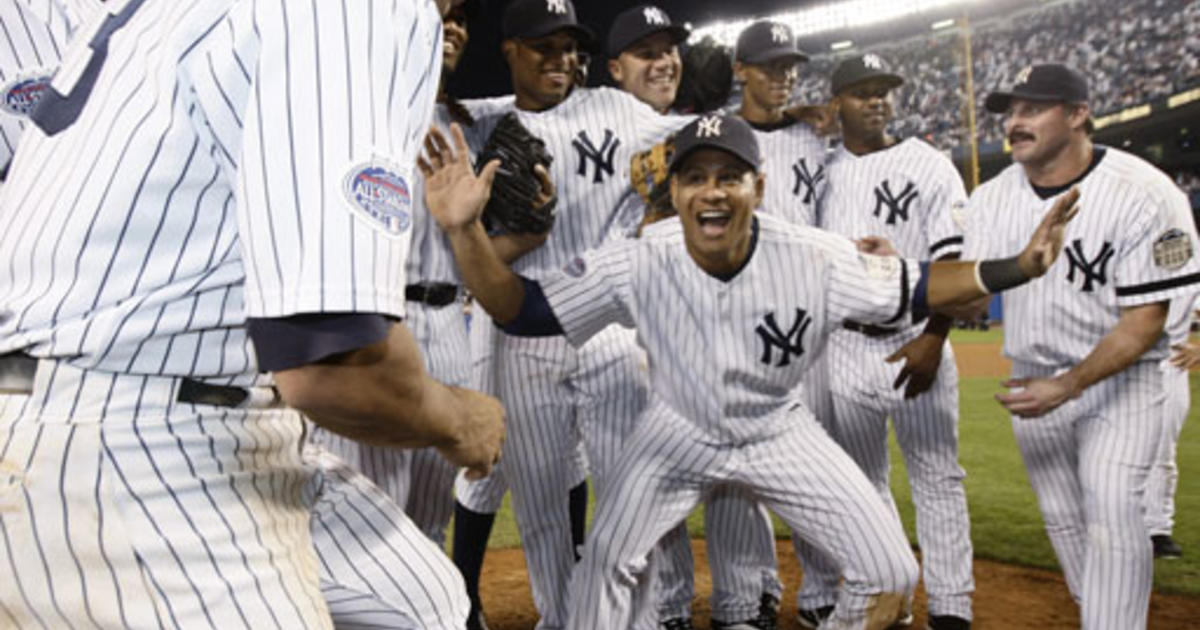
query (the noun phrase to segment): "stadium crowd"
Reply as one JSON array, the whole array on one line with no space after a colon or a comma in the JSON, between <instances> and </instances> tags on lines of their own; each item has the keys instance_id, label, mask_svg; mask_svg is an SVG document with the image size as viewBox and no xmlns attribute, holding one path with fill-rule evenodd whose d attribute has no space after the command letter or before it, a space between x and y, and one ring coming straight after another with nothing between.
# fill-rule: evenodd
<instances>
[{"instance_id":1,"label":"stadium crowd","mask_svg":"<svg viewBox=\"0 0 1200 630\"><path fill-rule=\"evenodd\" d=\"M983 96L999 86L1008 84L1029 61L1057 60L1089 71L1094 114L1099 116L1200 85L1200 0L1070 0L975 24L972 33L973 66L980 142L996 142L1002 139L1000 118L983 112ZM967 142L964 120L965 76L962 46L958 31L950 30L868 48L885 57L907 82L897 94L895 132L902 136L921 136L944 150ZM798 96L805 102L822 102L829 97L828 77L838 57L834 54L818 54L804 67Z\"/></svg>"}]
</instances>

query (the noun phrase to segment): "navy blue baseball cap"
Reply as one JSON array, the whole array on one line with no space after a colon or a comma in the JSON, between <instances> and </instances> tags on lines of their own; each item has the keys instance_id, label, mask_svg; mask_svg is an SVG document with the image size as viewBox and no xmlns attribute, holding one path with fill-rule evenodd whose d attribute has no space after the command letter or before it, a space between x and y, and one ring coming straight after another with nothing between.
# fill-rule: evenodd
<instances>
[{"instance_id":1,"label":"navy blue baseball cap","mask_svg":"<svg viewBox=\"0 0 1200 630\"><path fill-rule=\"evenodd\" d=\"M889 90L903 84L903 78L896 74L892 73L883 59L874 53L867 54L847 59L839 63L832 74L832 94L837 95L847 88L857 84L876 79L885 80Z\"/></svg>"},{"instance_id":2,"label":"navy blue baseball cap","mask_svg":"<svg viewBox=\"0 0 1200 630\"><path fill-rule=\"evenodd\" d=\"M711 148L726 151L750 165L757 172L761 164L761 156L757 140L751 127L746 121L739 117L720 114L711 114L699 117L681 129L674 138L674 151L669 164L669 171L673 173L693 151L703 148Z\"/></svg>"},{"instance_id":3,"label":"navy blue baseball cap","mask_svg":"<svg viewBox=\"0 0 1200 630\"><path fill-rule=\"evenodd\" d=\"M1078 72L1062 64L1041 64L1024 68L1018 73L1011 89L1007 91L996 91L987 95L984 108L993 113L1003 113L1007 111L1013 99L1021 99L1033 101L1077 103L1087 103L1089 95L1086 79Z\"/></svg>"},{"instance_id":4,"label":"navy blue baseball cap","mask_svg":"<svg viewBox=\"0 0 1200 630\"><path fill-rule=\"evenodd\" d=\"M582 48L595 51L596 43L596 36L591 30L578 22L575 8L571 0L512 0L505 9L502 19L502 38L536 39L562 30L573 36Z\"/></svg>"},{"instance_id":5,"label":"navy blue baseball cap","mask_svg":"<svg viewBox=\"0 0 1200 630\"><path fill-rule=\"evenodd\" d=\"M763 64L782 58L791 58L798 62L808 61L808 56L799 48L797 39L792 28L785 24L769 20L762 20L747 26L739 35L735 49L735 61L751 64Z\"/></svg>"},{"instance_id":6,"label":"navy blue baseball cap","mask_svg":"<svg viewBox=\"0 0 1200 630\"><path fill-rule=\"evenodd\" d=\"M684 43L691 33L685 26L673 24L665 11L653 4L641 4L620 13L615 19L608 32L607 45L607 52L610 58L615 58L635 43L649 36L662 32L668 33L675 44Z\"/></svg>"}]
</instances>

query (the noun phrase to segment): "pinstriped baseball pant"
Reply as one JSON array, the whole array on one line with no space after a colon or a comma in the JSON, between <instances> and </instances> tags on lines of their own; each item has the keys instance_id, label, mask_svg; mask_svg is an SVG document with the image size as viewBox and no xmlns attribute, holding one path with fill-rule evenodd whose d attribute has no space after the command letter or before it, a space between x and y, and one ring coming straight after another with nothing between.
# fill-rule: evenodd
<instances>
[{"instance_id":1,"label":"pinstriped baseball pant","mask_svg":"<svg viewBox=\"0 0 1200 630\"><path fill-rule=\"evenodd\" d=\"M1147 479L1146 496L1146 526L1150 535L1170 535L1174 529L1175 495L1178 480L1177 453L1178 441L1190 407L1190 386L1188 372L1170 365L1164 361L1160 366L1164 375L1167 398L1164 406L1165 414L1165 423L1156 452L1155 462Z\"/></svg>"},{"instance_id":2,"label":"pinstriped baseball pant","mask_svg":"<svg viewBox=\"0 0 1200 630\"><path fill-rule=\"evenodd\" d=\"M0 397L0 564L13 579L0 583L0 625L5 627L144 628L332 628L354 628L383 619L392 627L462 627L468 605L461 581L449 561L364 479L326 464L319 472L301 457L302 421L296 412L283 409L234 409L175 403L178 380L86 372L60 364L41 362L32 395ZM436 571L427 566L419 578L437 588L405 590L393 569L391 582L365 589L345 567L367 567L371 558L398 551L414 563L419 558L444 564ZM320 522L341 524L343 548L318 558L312 547L324 537Z\"/></svg>"},{"instance_id":3,"label":"pinstriped baseball pant","mask_svg":"<svg viewBox=\"0 0 1200 630\"><path fill-rule=\"evenodd\" d=\"M938 374L931 388L912 400L903 399L903 390L892 389L902 363L886 363L886 358L920 333L919 327L894 335L874 339L850 330L835 330L825 351L833 406L833 436L870 479L897 519L899 515L889 485L890 470L887 441L888 420L891 416L910 482L917 519L917 536L922 552L923 575L931 614L972 618L971 595L974 589L969 519L963 481L966 473L958 463L958 381L952 348L945 342ZM838 577L836 567L819 557L803 558L805 568L804 585L799 594L800 607L812 609L833 603Z\"/></svg>"},{"instance_id":4,"label":"pinstriped baseball pant","mask_svg":"<svg viewBox=\"0 0 1200 630\"><path fill-rule=\"evenodd\" d=\"M1133 630L1146 627L1153 572L1152 547L1144 525L1144 489L1164 424L1165 393L1162 374L1156 363L1140 362L1086 390L1080 398L1068 402L1044 417L1030 419L1012 418L1014 432L1050 538L1070 590L1080 607L1083 630ZM1016 377L1047 377L1063 370L1015 361L1012 374Z\"/></svg>"},{"instance_id":5,"label":"pinstriped baseball pant","mask_svg":"<svg viewBox=\"0 0 1200 630\"><path fill-rule=\"evenodd\" d=\"M571 582L571 616L568 628L629 628L632 620L644 618L648 592L653 592L655 576L649 554L658 539L682 520L716 485L733 484L745 489L844 566L845 581L837 610L829 623L832 628L864 628L873 613L892 619L899 610L899 599L894 597L888 610L877 611L883 593L910 597L917 578L917 566L901 528L860 470L802 407L789 412L794 419L783 432L738 446L719 446L661 402L655 402L628 442L610 492L603 497L581 561Z\"/></svg>"}]
</instances>

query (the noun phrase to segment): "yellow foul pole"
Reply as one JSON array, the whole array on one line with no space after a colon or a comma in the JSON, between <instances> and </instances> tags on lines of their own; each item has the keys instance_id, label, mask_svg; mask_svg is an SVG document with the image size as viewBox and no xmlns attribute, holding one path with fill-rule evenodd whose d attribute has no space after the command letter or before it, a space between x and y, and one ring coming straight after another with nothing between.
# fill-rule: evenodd
<instances>
[{"instance_id":1,"label":"yellow foul pole","mask_svg":"<svg viewBox=\"0 0 1200 630\"><path fill-rule=\"evenodd\" d=\"M967 126L969 145L969 159L967 171L967 184L968 192L973 191L979 184L979 177L978 132L977 128L975 94L973 75L973 63L971 29L968 16L964 15L961 20L960 25L963 35L964 55L966 70L966 92Z\"/></svg>"}]
</instances>

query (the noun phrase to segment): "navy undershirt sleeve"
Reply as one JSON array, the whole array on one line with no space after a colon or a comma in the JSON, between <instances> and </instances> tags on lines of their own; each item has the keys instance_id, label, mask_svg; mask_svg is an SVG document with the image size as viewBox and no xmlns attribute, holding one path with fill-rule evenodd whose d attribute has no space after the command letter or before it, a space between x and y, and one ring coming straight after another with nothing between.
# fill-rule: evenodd
<instances>
[{"instance_id":1,"label":"navy undershirt sleeve","mask_svg":"<svg viewBox=\"0 0 1200 630\"><path fill-rule=\"evenodd\" d=\"M922 321L930 315L930 311L928 303L928 288L931 263L927 261L919 262L920 272L920 278L915 288L911 306L913 322L916 323Z\"/></svg>"},{"instance_id":2,"label":"navy undershirt sleeve","mask_svg":"<svg viewBox=\"0 0 1200 630\"><path fill-rule=\"evenodd\" d=\"M282 318L248 318L246 326L257 355L260 371L273 372L308 365L335 355L364 348L386 339L393 320L384 315L372 313L316 313L298 315Z\"/></svg>"},{"instance_id":3,"label":"navy undershirt sleeve","mask_svg":"<svg viewBox=\"0 0 1200 630\"><path fill-rule=\"evenodd\" d=\"M564 334L562 327L545 296L540 284L535 281L518 275L524 286L524 296L519 313L512 321L505 325L499 326L503 331L513 336L536 337L558 336Z\"/></svg>"}]
</instances>

